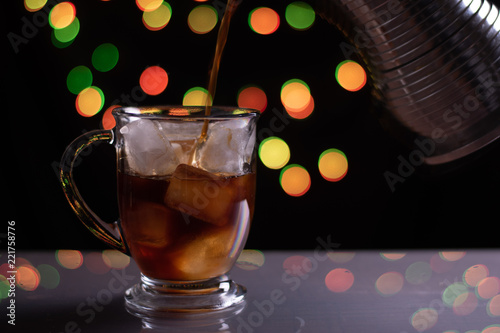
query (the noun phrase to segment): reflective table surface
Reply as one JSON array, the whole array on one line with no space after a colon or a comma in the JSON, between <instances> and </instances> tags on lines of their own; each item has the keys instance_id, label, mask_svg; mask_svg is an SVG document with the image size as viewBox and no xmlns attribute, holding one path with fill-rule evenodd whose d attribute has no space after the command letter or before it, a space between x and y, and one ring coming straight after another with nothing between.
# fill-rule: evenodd
<instances>
[{"instance_id":1,"label":"reflective table surface","mask_svg":"<svg viewBox=\"0 0 500 333\"><path fill-rule=\"evenodd\" d=\"M10 268L8 252L0 251L0 332L239 332L398 332L500 332L500 250L470 250L448 251L432 250L389 252L373 251L326 251L318 249L314 251L266 251L246 250L229 275L236 281L248 288L246 301L241 306L222 311L199 315L173 315L159 320L145 320L129 314L124 307L123 295L126 289L139 281L140 276L135 262L115 251L83 251L67 250L15 253L16 265ZM10 284L12 274L17 274L17 285Z\"/></svg>"}]
</instances>

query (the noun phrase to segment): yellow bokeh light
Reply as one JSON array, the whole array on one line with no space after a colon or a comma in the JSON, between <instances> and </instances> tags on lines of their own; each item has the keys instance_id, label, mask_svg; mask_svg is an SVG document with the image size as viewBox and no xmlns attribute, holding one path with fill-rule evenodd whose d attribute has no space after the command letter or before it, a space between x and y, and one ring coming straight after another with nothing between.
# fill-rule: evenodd
<instances>
[{"instance_id":1,"label":"yellow bokeh light","mask_svg":"<svg viewBox=\"0 0 500 333\"><path fill-rule=\"evenodd\" d=\"M271 169L279 169L285 166L288 162L290 158L290 150L288 144L283 140L277 137L269 137L262 141L259 147L258 153L261 160L263 164L267 167Z\"/></svg>"},{"instance_id":2,"label":"yellow bokeh light","mask_svg":"<svg viewBox=\"0 0 500 333\"><path fill-rule=\"evenodd\" d=\"M304 195L310 188L311 184L311 180L310 176L308 172L305 168L297 164L293 164L288 166L281 171L280 178L280 183L283 189L287 194L291 196L298 197Z\"/></svg>"},{"instance_id":3,"label":"yellow bokeh light","mask_svg":"<svg viewBox=\"0 0 500 333\"><path fill-rule=\"evenodd\" d=\"M352 92L357 91L364 87L366 83L367 79L366 73L362 66L355 62L350 60L342 61L336 68L335 75L336 79L340 86L347 90Z\"/></svg>"},{"instance_id":4,"label":"yellow bokeh light","mask_svg":"<svg viewBox=\"0 0 500 333\"><path fill-rule=\"evenodd\" d=\"M190 89L184 94L182 105L185 106L206 106L207 102L207 97L209 105L212 105L212 99L213 98L209 97L208 91L204 88L200 87L195 87Z\"/></svg>"},{"instance_id":5,"label":"yellow bokeh light","mask_svg":"<svg viewBox=\"0 0 500 333\"><path fill-rule=\"evenodd\" d=\"M290 111L298 112L302 110L307 107L310 102L311 98L310 90L306 83L301 80L296 79L292 79L284 83L281 90L281 101L285 108L292 110Z\"/></svg>"},{"instance_id":6,"label":"yellow bokeh light","mask_svg":"<svg viewBox=\"0 0 500 333\"><path fill-rule=\"evenodd\" d=\"M321 154L318 162L318 166L320 173L324 179L334 182L338 181L345 177L347 173L348 168L348 164L347 159L344 153L339 150L335 149L328 149Z\"/></svg>"},{"instance_id":7,"label":"yellow bokeh light","mask_svg":"<svg viewBox=\"0 0 500 333\"><path fill-rule=\"evenodd\" d=\"M218 16L217 12L214 7L207 5L201 5L196 7L192 10L188 16L188 25L190 29L194 32L198 34L204 34L210 32L216 25L218 21Z\"/></svg>"},{"instance_id":8,"label":"yellow bokeh light","mask_svg":"<svg viewBox=\"0 0 500 333\"><path fill-rule=\"evenodd\" d=\"M78 95L76 99L75 105L77 110L79 114L85 117L89 117L93 116L99 112L102 108L104 104L104 96L101 89L97 87L92 86L81 91Z\"/></svg>"},{"instance_id":9,"label":"yellow bokeh light","mask_svg":"<svg viewBox=\"0 0 500 333\"><path fill-rule=\"evenodd\" d=\"M54 6L50 12L49 17L49 22L54 29L62 29L68 26L72 23L76 16L76 9L73 3L69 2L61 2Z\"/></svg>"},{"instance_id":10,"label":"yellow bokeh light","mask_svg":"<svg viewBox=\"0 0 500 333\"><path fill-rule=\"evenodd\" d=\"M122 269L126 267L130 264L130 257L116 250L109 249L107 250L103 250L102 254L102 258L105 264L109 267L113 269Z\"/></svg>"},{"instance_id":11,"label":"yellow bokeh light","mask_svg":"<svg viewBox=\"0 0 500 333\"><path fill-rule=\"evenodd\" d=\"M24 0L25 9L31 12L34 12L39 10L43 8L47 2L47 0Z\"/></svg>"},{"instance_id":12,"label":"yellow bokeh light","mask_svg":"<svg viewBox=\"0 0 500 333\"><path fill-rule=\"evenodd\" d=\"M171 18L172 12L171 6L166 2L162 2L160 6L154 10L148 11L144 11L142 19L144 24L147 29L153 31L157 31L162 29L169 23Z\"/></svg>"},{"instance_id":13,"label":"yellow bokeh light","mask_svg":"<svg viewBox=\"0 0 500 333\"><path fill-rule=\"evenodd\" d=\"M163 1L164 0L136 0L136 4L139 8L140 10L145 11L147 12L156 10L157 9L162 5Z\"/></svg>"},{"instance_id":14,"label":"yellow bokeh light","mask_svg":"<svg viewBox=\"0 0 500 333\"><path fill-rule=\"evenodd\" d=\"M236 264L236 266L244 270L255 270L263 266L265 262L265 256L260 250L244 249L238 258Z\"/></svg>"},{"instance_id":15,"label":"yellow bokeh light","mask_svg":"<svg viewBox=\"0 0 500 333\"><path fill-rule=\"evenodd\" d=\"M428 330L435 326L437 322L439 317L438 313L435 309L431 308L423 308L416 311L412 316L410 322L413 328L418 331L421 332Z\"/></svg>"},{"instance_id":16,"label":"yellow bokeh light","mask_svg":"<svg viewBox=\"0 0 500 333\"><path fill-rule=\"evenodd\" d=\"M445 260L448 261L452 262L457 261L463 258L466 254L466 252L464 251L442 251L440 252L439 253L440 257Z\"/></svg>"},{"instance_id":17,"label":"yellow bokeh light","mask_svg":"<svg viewBox=\"0 0 500 333\"><path fill-rule=\"evenodd\" d=\"M376 280L375 285L377 291L383 296L391 296L399 292L403 288L404 282L404 278L402 274L398 272L388 272L383 274Z\"/></svg>"},{"instance_id":18,"label":"yellow bokeh light","mask_svg":"<svg viewBox=\"0 0 500 333\"><path fill-rule=\"evenodd\" d=\"M314 100L311 95L309 87L304 81L297 79L293 79L284 83L281 89L280 98L281 96L281 101L288 114L293 118L298 119L304 119L308 117L313 112L314 108Z\"/></svg>"},{"instance_id":19,"label":"yellow bokeh light","mask_svg":"<svg viewBox=\"0 0 500 333\"><path fill-rule=\"evenodd\" d=\"M58 263L63 267L69 269L76 269L80 267L83 263L83 256L81 252L77 250L57 250L55 256Z\"/></svg>"}]
</instances>

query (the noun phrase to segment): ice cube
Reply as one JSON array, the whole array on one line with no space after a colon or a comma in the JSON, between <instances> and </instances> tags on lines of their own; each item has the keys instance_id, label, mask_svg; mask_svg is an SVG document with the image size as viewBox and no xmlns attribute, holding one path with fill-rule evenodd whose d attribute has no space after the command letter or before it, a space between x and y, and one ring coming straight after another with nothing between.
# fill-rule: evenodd
<instances>
[{"instance_id":1,"label":"ice cube","mask_svg":"<svg viewBox=\"0 0 500 333\"><path fill-rule=\"evenodd\" d=\"M146 202L140 202L126 212L124 217L125 228L127 235L131 243L138 243L142 246L147 246L155 248L160 248L165 247L172 243L175 239L175 225L172 224L174 212L170 211L164 206L156 203Z\"/></svg>"},{"instance_id":2,"label":"ice cube","mask_svg":"<svg viewBox=\"0 0 500 333\"><path fill-rule=\"evenodd\" d=\"M198 166L208 171L212 172L225 173L233 175L239 175L248 172L248 167L250 164L254 148L255 140L255 128L248 126L249 119L233 119L230 121L221 121L210 124L207 134L207 141L198 149L196 158Z\"/></svg>"},{"instance_id":3,"label":"ice cube","mask_svg":"<svg viewBox=\"0 0 500 333\"><path fill-rule=\"evenodd\" d=\"M179 163L175 150L172 146L168 139L162 132L159 123L155 121L143 119L139 119L130 123L126 126L122 127L120 131L124 138L125 142L125 149L129 166L136 173L147 176L163 176L172 174Z\"/></svg>"},{"instance_id":4,"label":"ice cube","mask_svg":"<svg viewBox=\"0 0 500 333\"><path fill-rule=\"evenodd\" d=\"M173 265L184 275L184 279L191 280L204 279L221 275L229 271L235 258L229 255L233 244L234 231L230 228L215 228L205 233L201 233L184 244L176 254L172 261Z\"/></svg>"},{"instance_id":5,"label":"ice cube","mask_svg":"<svg viewBox=\"0 0 500 333\"><path fill-rule=\"evenodd\" d=\"M165 196L165 203L170 207L208 223L220 226L227 225L231 217L236 194L233 186L230 186L230 180L218 176L201 169L184 164L180 164L176 169L173 174Z\"/></svg>"}]
</instances>

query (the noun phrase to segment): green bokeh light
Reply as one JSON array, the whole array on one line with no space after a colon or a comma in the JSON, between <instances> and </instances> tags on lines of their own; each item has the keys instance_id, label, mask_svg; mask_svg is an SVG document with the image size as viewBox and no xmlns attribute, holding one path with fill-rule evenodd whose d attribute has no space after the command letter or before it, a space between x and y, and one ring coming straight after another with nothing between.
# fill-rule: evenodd
<instances>
[{"instance_id":1,"label":"green bokeh light","mask_svg":"<svg viewBox=\"0 0 500 333\"><path fill-rule=\"evenodd\" d=\"M84 66L77 66L70 71L67 77L67 86L70 92L74 94L79 94L82 90L91 86L93 81L93 76L91 71L88 67Z\"/></svg>"},{"instance_id":2,"label":"green bokeh light","mask_svg":"<svg viewBox=\"0 0 500 333\"><path fill-rule=\"evenodd\" d=\"M71 42L75 39L78 34L80 30L80 24L79 20L75 16L75 18L71 24L64 28L60 29L55 29L54 32L54 36L59 42L63 43L67 43Z\"/></svg>"},{"instance_id":3,"label":"green bokeh light","mask_svg":"<svg viewBox=\"0 0 500 333\"><path fill-rule=\"evenodd\" d=\"M41 277L40 285L47 289L54 289L59 285L60 279L60 275L56 268L50 265L46 264L42 264L37 267Z\"/></svg>"},{"instance_id":4,"label":"green bokeh light","mask_svg":"<svg viewBox=\"0 0 500 333\"><path fill-rule=\"evenodd\" d=\"M285 12L285 16L286 20L291 27L297 30L306 30L311 27L315 20L315 12L313 8L308 4L299 0L288 5Z\"/></svg>"},{"instance_id":5,"label":"green bokeh light","mask_svg":"<svg viewBox=\"0 0 500 333\"><path fill-rule=\"evenodd\" d=\"M115 67L117 63L119 58L119 54L118 50L115 45L109 43L105 43L98 46L94 51L92 55L92 63L95 69L101 72L105 72L109 71Z\"/></svg>"}]
</instances>

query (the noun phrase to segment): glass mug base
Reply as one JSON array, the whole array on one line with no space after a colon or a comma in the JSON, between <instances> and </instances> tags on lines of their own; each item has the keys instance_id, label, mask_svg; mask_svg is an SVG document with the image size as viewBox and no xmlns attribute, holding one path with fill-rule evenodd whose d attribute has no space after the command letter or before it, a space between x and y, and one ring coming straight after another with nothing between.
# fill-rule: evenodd
<instances>
[{"instance_id":1,"label":"glass mug base","mask_svg":"<svg viewBox=\"0 0 500 333\"><path fill-rule=\"evenodd\" d=\"M218 277L206 280L196 281L173 281L153 279L141 274L141 282L128 289L125 294L125 304L128 312L134 315L142 317L163 317L175 312L192 313L206 312L225 309L238 304L244 300L246 293L246 288L234 282L226 275L222 275Z\"/></svg>"}]
</instances>

